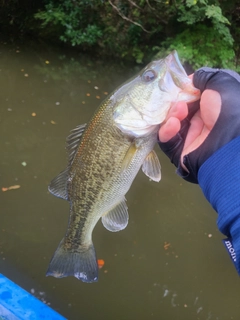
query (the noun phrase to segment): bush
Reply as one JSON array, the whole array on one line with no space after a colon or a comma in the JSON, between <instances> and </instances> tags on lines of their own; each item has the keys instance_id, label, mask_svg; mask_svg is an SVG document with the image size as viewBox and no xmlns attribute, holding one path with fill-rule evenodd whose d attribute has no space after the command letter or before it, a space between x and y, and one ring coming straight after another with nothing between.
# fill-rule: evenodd
<instances>
[{"instance_id":1,"label":"bush","mask_svg":"<svg viewBox=\"0 0 240 320\"><path fill-rule=\"evenodd\" d=\"M12 29L18 30L18 26L25 27L21 29L28 30L32 28L43 37L53 40L57 39L69 46L73 46L79 50L94 53L102 56L110 56L116 59L134 61L138 63L145 63L150 60L156 55L160 57L164 56L174 49L178 51L182 61L187 61L195 68L204 65L216 67L233 68L239 70L240 42L240 7L237 2L230 0L226 1L220 0L171 0L157 1L141 0L137 1L129 0L46 0L43 6L43 0L38 2L38 7L33 7L36 25L32 24L33 10L28 11L25 18L25 7L21 3L31 0L12 0L8 2L0 0L0 7L3 12L11 12ZM0 24L6 24L6 19L0 22Z\"/></svg>"}]
</instances>

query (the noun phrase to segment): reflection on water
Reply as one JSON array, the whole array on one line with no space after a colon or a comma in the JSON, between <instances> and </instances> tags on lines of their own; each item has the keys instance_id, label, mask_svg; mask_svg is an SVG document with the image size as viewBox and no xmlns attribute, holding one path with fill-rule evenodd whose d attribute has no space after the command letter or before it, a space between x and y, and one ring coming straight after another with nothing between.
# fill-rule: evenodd
<instances>
[{"instance_id":1,"label":"reflection on water","mask_svg":"<svg viewBox=\"0 0 240 320\"><path fill-rule=\"evenodd\" d=\"M204 198L197 186L186 183L175 175L174 169L164 155L157 149L162 165L162 181L158 184L150 181L140 172L127 196L130 219L129 226L123 231L114 234L109 232L99 223L94 230L93 238L99 258L104 260L105 264L100 271L99 283L85 284L72 277L62 279L46 278L45 273L52 254L66 230L69 209L67 203L50 195L47 190L48 184L66 165L65 140L71 129L80 124L87 122L99 103L112 90L138 70L122 67L117 60L115 64L68 53L40 45L33 47L22 46L18 47L1 43L0 48L0 146L1 150L0 167L0 188L20 185L21 188L0 192L1 213L0 218L0 272L48 303L56 310L69 319L119 319L204 320L217 319L221 320L240 319L239 288L238 276L221 242L222 236L216 229L216 215Z\"/></svg>"}]
</instances>

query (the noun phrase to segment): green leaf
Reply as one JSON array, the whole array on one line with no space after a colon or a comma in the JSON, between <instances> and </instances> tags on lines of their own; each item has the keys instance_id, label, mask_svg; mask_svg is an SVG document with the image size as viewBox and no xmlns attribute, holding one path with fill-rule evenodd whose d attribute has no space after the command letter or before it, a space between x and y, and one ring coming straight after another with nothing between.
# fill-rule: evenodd
<instances>
[{"instance_id":1,"label":"green leaf","mask_svg":"<svg viewBox=\"0 0 240 320\"><path fill-rule=\"evenodd\" d=\"M230 23L228 19L222 15L222 11L220 7L215 5L208 5L206 8L206 15L209 19L212 18L218 22L219 22L230 25Z\"/></svg>"}]
</instances>

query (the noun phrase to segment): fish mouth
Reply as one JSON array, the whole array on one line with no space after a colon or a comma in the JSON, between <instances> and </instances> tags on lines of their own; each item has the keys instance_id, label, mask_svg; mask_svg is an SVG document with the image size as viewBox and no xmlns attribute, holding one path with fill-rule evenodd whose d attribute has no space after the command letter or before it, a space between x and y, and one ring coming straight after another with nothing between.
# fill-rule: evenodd
<instances>
[{"instance_id":1,"label":"fish mouth","mask_svg":"<svg viewBox=\"0 0 240 320\"><path fill-rule=\"evenodd\" d=\"M183 67L180 61L176 50L174 50L165 58L165 62L167 65L169 70L174 70L175 72L178 71L178 73L184 73L182 74L186 75L185 69Z\"/></svg>"},{"instance_id":2,"label":"fish mouth","mask_svg":"<svg viewBox=\"0 0 240 320\"><path fill-rule=\"evenodd\" d=\"M164 60L166 67L165 73L163 77L159 81L159 87L161 91L168 92L175 91L178 87L178 91L180 88L180 94L178 97L177 101L182 100L180 96L184 96L184 100L188 103L195 101L200 99L200 90L194 87L191 78L189 78L179 59L178 55L176 50L172 51Z\"/></svg>"}]
</instances>

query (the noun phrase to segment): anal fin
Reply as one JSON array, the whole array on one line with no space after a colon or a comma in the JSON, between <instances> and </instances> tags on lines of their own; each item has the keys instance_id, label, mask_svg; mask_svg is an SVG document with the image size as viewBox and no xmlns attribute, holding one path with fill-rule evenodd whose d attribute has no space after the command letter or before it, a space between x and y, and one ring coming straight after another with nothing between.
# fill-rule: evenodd
<instances>
[{"instance_id":1,"label":"anal fin","mask_svg":"<svg viewBox=\"0 0 240 320\"><path fill-rule=\"evenodd\" d=\"M102 216L102 222L105 228L110 231L112 232L116 232L122 230L127 227L129 217L128 215L128 211L125 198L123 200L118 203L115 207L108 212Z\"/></svg>"}]
</instances>

